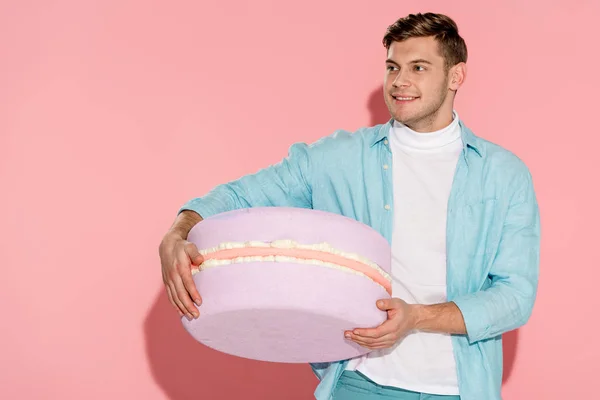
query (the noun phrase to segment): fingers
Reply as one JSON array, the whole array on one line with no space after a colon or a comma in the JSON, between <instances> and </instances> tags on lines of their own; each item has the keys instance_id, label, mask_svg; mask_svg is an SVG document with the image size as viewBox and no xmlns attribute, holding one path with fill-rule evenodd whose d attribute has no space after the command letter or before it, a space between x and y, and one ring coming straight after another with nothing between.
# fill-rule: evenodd
<instances>
[{"instance_id":1,"label":"fingers","mask_svg":"<svg viewBox=\"0 0 600 400\"><path fill-rule=\"evenodd\" d=\"M364 347L371 349L386 348L390 347L395 343L398 338L398 334L396 326L393 320L387 320L376 328L363 328L345 332L345 337Z\"/></svg>"},{"instance_id":2,"label":"fingers","mask_svg":"<svg viewBox=\"0 0 600 400\"><path fill-rule=\"evenodd\" d=\"M357 336L374 339L379 338L392 333L396 330L396 327L392 320L385 320L382 324L375 328L367 328L355 329L349 333Z\"/></svg>"},{"instance_id":3,"label":"fingers","mask_svg":"<svg viewBox=\"0 0 600 400\"><path fill-rule=\"evenodd\" d=\"M173 306L178 312L180 316L181 316L185 315L183 313L176 302L175 301L171 293L171 289L169 285L166 285L166 291L170 302Z\"/></svg>"},{"instance_id":4,"label":"fingers","mask_svg":"<svg viewBox=\"0 0 600 400\"><path fill-rule=\"evenodd\" d=\"M187 311L184 305L179 299L177 292L177 291L173 282L170 282L169 286L169 292L170 292L174 302L176 305L181 316L185 315L190 321L193 317Z\"/></svg>"},{"instance_id":5,"label":"fingers","mask_svg":"<svg viewBox=\"0 0 600 400\"><path fill-rule=\"evenodd\" d=\"M163 269L162 274L163 280L169 301L173 307L177 310L181 317L182 316L184 315L180 309L173 296L171 290L170 283L166 277L165 272Z\"/></svg>"},{"instance_id":6,"label":"fingers","mask_svg":"<svg viewBox=\"0 0 600 400\"><path fill-rule=\"evenodd\" d=\"M163 278L169 299L171 302L177 309L181 316L185 315L190 320L198 316L198 309L193 305L183 280L183 278L179 274L186 275L185 269L180 266L188 263L176 263L170 270L170 272L163 272L163 274L167 276ZM187 270L187 279L191 280L191 285L195 287L194 283L191 277L191 271L188 265Z\"/></svg>"},{"instance_id":7,"label":"fingers","mask_svg":"<svg viewBox=\"0 0 600 400\"><path fill-rule=\"evenodd\" d=\"M194 281L192 277L191 270L189 269L183 269L180 273L181 279L188 296L192 299L196 305L201 306L201 298L198 292Z\"/></svg>"},{"instance_id":8,"label":"fingers","mask_svg":"<svg viewBox=\"0 0 600 400\"><path fill-rule=\"evenodd\" d=\"M171 241L173 240L164 240L159 248L159 252L161 259L163 278L169 300L182 316L184 315L190 320L199 316L199 313L194 301L199 307L202 301L192 277L192 265L198 266L203 262L203 258L194 244L183 240Z\"/></svg>"},{"instance_id":9,"label":"fingers","mask_svg":"<svg viewBox=\"0 0 600 400\"><path fill-rule=\"evenodd\" d=\"M186 316L190 320L194 317L189 312L184 304L180 299L175 282L177 279L177 275L173 275L170 279L164 279L164 282L168 298L171 303L176 309L181 316Z\"/></svg>"},{"instance_id":10,"label":"fingers","mask_svg":"<svg viewBox=\"0 0 600 400\"><path fill-rule=\"evenodd\" d=\"M356 329L351 332L351 334L356 336L368 338L372 339L376 339L382 337L390 332L384 329L383 325L379 327L371 329Z\"/></svg>"},{"instance_id":11,"label":"fingers","mask_svg":"<svg viewBox=\"0 0 600 400\"><path fill-rule=\"evenodd\" d=\"M192 316L196 318L198 317L198 311L196 307L192 301L180 275L177 272L172 275L172 281L174 292L172 292L173 296L178 304L180 308L188 318L188 319L192 319Z\"/></svg>"},{"instance_id":12,"label":"fingers","mask_svg":"<svg viewBox=\"0 0 600 400\"><path fill-rule=\"evenodd\" d=\"M395 342L390 340L391 341L379 342L371 344L365 342L355 341L353 341L362 347L372 350L385 349L386 349L390 348L394 346Z\"/></svg>"},{"instance_id":13,"label":"fingers","mask_svg":"<svg viewBox=\"0 0 600 400\"><path fill-rule=\"evenodd\" d=\"M388 348L394 345L397 340L395 333L390 333L383 336L375 338L356 335L351 333L349 339L365 348L374 349Z\"/></svg>"},{"instance_id":14,"label":"fingers","mask_svg":"<svg viewBox=\"0 0 600 400\"><path fill-rule=\"evenodd\" d=\"M200 295L193 280L190 267L188 267L186 262L180 262L180 275L182 279L184 285L189 294L195 303L200 307L202 300ZM185 247L186 252L192 265L199 266L204 260L203 256L199 253L196 246L192 243L187 243ZM186 259L181 261L187 261Z\"/></svg>"}]
</instances>

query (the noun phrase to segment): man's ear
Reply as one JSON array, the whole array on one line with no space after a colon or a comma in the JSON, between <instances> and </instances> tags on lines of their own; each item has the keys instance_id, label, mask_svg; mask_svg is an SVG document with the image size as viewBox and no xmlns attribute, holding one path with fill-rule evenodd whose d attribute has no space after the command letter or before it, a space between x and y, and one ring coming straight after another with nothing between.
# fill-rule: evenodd
<instances>
[{"instance_id":1,"label":"man's ear","mask_svg":"<svg viewBox=\"0 0 600 400\"><path fill-rule=\"evenodd\" d=\"M457 91L464 82L466 78L467 70L466 63L460 62L451 68L449 72L450 77L448 87L450 90Z\"/></svg>"}]
</instances>

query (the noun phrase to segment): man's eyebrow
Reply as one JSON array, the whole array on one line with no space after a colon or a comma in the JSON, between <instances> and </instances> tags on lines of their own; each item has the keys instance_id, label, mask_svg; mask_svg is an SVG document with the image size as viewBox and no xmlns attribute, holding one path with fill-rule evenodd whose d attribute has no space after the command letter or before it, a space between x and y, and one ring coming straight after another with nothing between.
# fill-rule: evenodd
<instances>
[{"instance_id":1,"label":"man's eyebrow","mask_svg":"<svg viewBox=\"0 0 600 400\"><path fill-rule=\"evenodd\" d=\"M432 65L432 62L429 61L424 59L418 59L410 61L409 64L427 64ZM399 66L399 64L394 61L390 59L387 59L386 62L387 63L393 64L397 66Z\"/></svg>"}]
</instances>

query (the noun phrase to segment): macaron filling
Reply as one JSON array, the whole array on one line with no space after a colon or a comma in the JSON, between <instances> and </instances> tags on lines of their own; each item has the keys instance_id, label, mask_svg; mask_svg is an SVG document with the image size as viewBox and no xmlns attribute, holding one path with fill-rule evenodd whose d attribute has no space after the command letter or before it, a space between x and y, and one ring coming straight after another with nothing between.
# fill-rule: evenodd
<instances>
[{"instance_id":1,"label":"macaron filling","mask_svg":"<svg viewBox=\"0 0 600 400\"><path fill-rule=\"evenodd\" d=\"M204 258L203 263L197 268L192 268L192 274L209 268L236 263L263 262L280 262L308 264L333 268L365 276L381 286L391 295L391 277L375 263L357 254L339 250L327 243L307 244L301 244L292 240L278 240L270 242L255 241L241 242L224 242L213 248L201 249L200 253Z\"/></svg>"}]
</instances>

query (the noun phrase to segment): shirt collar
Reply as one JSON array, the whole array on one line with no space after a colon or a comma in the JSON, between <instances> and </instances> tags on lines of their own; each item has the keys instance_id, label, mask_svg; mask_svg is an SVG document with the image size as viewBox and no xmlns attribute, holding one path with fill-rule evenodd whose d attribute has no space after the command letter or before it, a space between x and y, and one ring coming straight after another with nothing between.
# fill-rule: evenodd
<instances>
[{"instance_id":1,"label":"shirt collar","mask_svg":"<svg viewBox=\"0 0 600 400\"><path fill-rule=\"evenodd\" d=\"M459 124L461 128L461 137L463 144L463 149L465 154L469 147L474 150L480 157L485 157L485 148L482 144L479 138L464 124L462 120L459 120ZM383 140L388 139L389 133L393 125L393 117L387 123L379 126L378 131L370 145L371 148L376 144Z\"/></svg>"}]
</instances>

